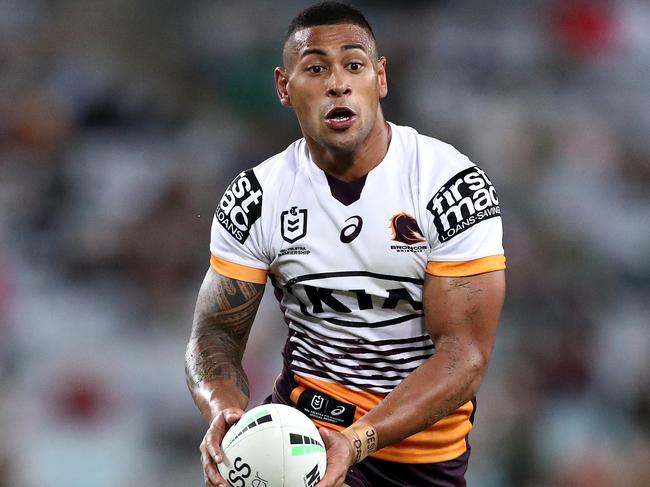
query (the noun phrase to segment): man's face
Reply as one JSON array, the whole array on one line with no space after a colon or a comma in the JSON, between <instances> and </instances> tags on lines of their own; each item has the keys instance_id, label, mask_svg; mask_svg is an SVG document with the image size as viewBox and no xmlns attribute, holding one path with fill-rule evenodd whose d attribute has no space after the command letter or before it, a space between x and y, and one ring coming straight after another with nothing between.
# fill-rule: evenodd
<instances>
[{"instance_id":1,"label":"man's face","mask_svg":"<svg viewBox=\"0 0 650 487\"><path fill-rule=\"evenodd\" d=\"M377 59L376 48L373 40L366 30L354 24L337 24L311 27L295 32L285 45L284 56L285 69L276 69L276 85L282 105L293 107L304 135L325 148L337 152L355 152L367 138L376 123L384 123L380 116L379 100L387 94L385 58Z\"/></svg>"}]
</instances>

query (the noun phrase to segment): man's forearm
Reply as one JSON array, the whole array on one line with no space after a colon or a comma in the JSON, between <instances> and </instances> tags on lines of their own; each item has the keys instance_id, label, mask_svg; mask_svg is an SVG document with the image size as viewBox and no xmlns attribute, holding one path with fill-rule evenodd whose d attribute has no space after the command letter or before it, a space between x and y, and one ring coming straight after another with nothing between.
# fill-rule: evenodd
<instances>
[{"instance_id":1,"label":"man's forearm","mask_svg":"<svg viewBox=\"0 0 650 487\"><path fill-rule=\"evenodd\" d=\"M427 428L448 415L473 398L476 393L485 370L486 362L477 357L472 358L468 351L463 351L461 345L457 344L448 348L445 346L414 371L375 408L361 419L374 427L377 435L377 450L397 442Z\"/></svg>"},{"instance_id":2,"label":"man's forearm","mask_svg":"<svg viewBox=\"0 0 650 487\"><path fill-rule=\"evenodd\" d=\"M216 412L227 407L235 407L245 409L249 396L248 380L241 363L247 340L264 289L263 285L234 280L223 277L210 270L202 285L197 302L192 331L186 350L185 369L188 386L195 402L203 414L210 420Z\"/></svg>"},{"instance_id":3,"label":"man's forearm","mask_svg":"<svg viewBox=\"0 0 650 487\"><path fill-rule=\"evenodd\" d=\"M249 388L248 379L241 365L241 357L236 347L233 346L232 339L224 332L206 335L192 336L189 341L186 353L186 378L190 392L199 409L206 418L211 419L220 410L230 407L246 408L249 396Z\"/></svg>"}]
</instances>

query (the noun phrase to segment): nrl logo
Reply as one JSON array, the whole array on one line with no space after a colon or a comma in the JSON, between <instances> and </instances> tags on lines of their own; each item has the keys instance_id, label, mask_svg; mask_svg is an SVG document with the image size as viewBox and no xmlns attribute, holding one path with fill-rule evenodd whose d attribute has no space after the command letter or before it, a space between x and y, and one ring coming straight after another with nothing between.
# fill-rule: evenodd
<instances>
[{"instance_id":1,"label":"nrl logo","mask_svg":"<svg viewBox=\"0 0 650 487\"><path fill-rule=\"evenodd\" d=\"M281 233L284 240L289 243L293 243L306 236L307 230L307 209L298 209L295 205L289 210L285 210L281 215Z\"/></svg>"}]
</instances>

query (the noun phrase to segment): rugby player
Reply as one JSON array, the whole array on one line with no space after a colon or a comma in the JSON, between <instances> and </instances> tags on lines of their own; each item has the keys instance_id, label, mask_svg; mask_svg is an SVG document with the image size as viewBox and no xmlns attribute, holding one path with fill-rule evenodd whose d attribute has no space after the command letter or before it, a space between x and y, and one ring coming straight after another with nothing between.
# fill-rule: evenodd
<instances>
[{"instance_id":1,"label":"rugby player","mask_svg":"<svg viewBox=\"0 0 650 487\"><path fill-rule=\"evenodd\" d=\"M191 395L210 424L200 447L206 486L228 485L215 468L222 459L220 444L225 432L240 418L249 401L249 386L241 360L267 279L273 284L288 326L283 368L267 401L296 406L317 423L327 449L327 471L316 487L349 486L464 486L470 448L467 441L476 408L475 397L489 362L505 292L505 264L499 203L494 187L485 172L450 145L386 121L379 101L388 93L386 58L379 56L372 28L360 12L341 3L325 2L304 10L290 24L283 49L283 65L274 71L279 102L295 111L303 136L282 152L237 176L218 203L211 232L211 264L199 292L186 358L186 373Z\"/></svg>"}]
</instances>

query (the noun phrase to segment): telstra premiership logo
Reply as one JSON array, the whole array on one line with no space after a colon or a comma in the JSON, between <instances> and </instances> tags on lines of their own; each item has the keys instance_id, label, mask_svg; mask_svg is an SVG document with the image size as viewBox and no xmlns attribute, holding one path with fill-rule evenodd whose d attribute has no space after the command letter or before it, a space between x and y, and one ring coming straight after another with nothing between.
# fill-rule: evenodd
<instances>
[{"instance_id":1,"label":"telstra premiership logo","mask_svg":"<svg viewBox=\"0 0 650 487\"><path fill-rule=\"evenodd\" d=\"M295 205L288 210L281 213L281 232L283 239L289 243L293 243L307 235L307 218L308 216L307 209L298 209Z\"/></svg>"}]
</instances>

